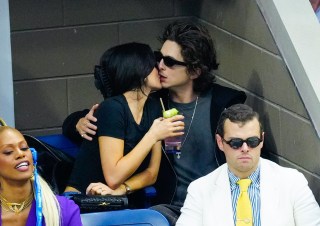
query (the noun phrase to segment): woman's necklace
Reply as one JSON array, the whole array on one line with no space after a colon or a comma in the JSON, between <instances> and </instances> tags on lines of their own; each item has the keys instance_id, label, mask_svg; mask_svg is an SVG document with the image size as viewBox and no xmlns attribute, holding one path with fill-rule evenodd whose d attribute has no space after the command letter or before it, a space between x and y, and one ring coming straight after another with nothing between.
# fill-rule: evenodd
<instances>
[{"instance_id":1,"label":"woman's necklace","mask_svg":"<svg viewBox=\"0 0 320 226\"><path fill-rule=\"evenodd\" d=\"M181 146L179 150L179 151L176 152L177 156L178 160L179 158L180 160L181 150L183 146L186 141L190 131L190 129L192 125L194 117L196 112L199 96L197 96L195 104L191 118L189 126L187 130L186 136L184 138L182 144L181 142ZM171 97L168 97L168 109L170 109L169 102L169 98Z\"/></svg>"},{"instance_id":2,"label":"woman's necklace","mask_svg":"<svg viewBox=\"0 0 320 226\"><path fill-rule=\"evenodd\" d=\"M31 205L31 204L33 200L33 192L31 192L31 193L23 202L19 203L12 203L8 201L0 194L0 198L1 204L2 209L13 212L16 214L18 214Z\"/></svg>"}]
</instances>

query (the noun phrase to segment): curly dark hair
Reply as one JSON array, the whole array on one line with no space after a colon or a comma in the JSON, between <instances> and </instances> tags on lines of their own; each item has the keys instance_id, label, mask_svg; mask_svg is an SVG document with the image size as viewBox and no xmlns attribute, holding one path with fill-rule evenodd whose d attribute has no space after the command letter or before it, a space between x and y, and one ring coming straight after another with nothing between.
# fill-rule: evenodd
<instances>
[{"instance_id":1,"label":"curly dark hair","mask_svg":"<svg viewBox=\"0 0 320 226\"><path fill-rule=\"evenodd\" d=\"M193 89L197 92L201 92L207 90L215 81L215 77L210 71L218 69L218 64L216 58L216 53L213 41L207 29L203 26L194 22L190 21L176 21L166 26L166 27L162 35L158 38L162 44L167 40L173 41L180 45L181 49L181 54L184 60L187 65L187 70L189 74L197 73L200 68L200 74L198 78L194 80L194 84Z\"/></svg>"}]
</instances>

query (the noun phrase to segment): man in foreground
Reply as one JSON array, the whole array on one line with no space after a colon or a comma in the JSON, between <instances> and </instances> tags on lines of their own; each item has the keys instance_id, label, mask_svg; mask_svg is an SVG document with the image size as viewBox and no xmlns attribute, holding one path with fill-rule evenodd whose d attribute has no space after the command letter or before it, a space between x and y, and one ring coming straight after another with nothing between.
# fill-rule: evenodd
<instances>
[{"instance_id":1,"label":"man in foreground","mask_svg":"<svg viewBox=\"0 0 320 226\"><path fill-rule=\"evenodd\" d=\"M197 226L207 225L224 226L236 225L257 226L265 225L280 226L310 226L320 225L320 209L312 193L304 176L296 170L288 168L282 167L275 163L260 157L261 151L265 136L260 122L258 113L253 111L249 106L241 104L236 104L223 111L219 120L217 130L216 139L219 149L225 154L227 163L221 166L209 174L192 182L188 188L188 195L181 211L182 213L176 224L178 226L184 226L188 225Z\"/></svg>"}]
</instances>

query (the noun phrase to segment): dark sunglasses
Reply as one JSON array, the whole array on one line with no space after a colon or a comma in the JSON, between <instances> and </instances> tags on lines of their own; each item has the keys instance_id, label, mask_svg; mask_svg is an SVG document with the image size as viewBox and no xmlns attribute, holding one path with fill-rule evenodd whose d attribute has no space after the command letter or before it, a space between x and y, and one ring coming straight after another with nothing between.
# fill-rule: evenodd
<instances>
[{"instance_id":1,"label":"dark sunglasses","mask_svg":"<svg viewBox=\"0 0 320 226\"><path fill-rule=\"evenodd\" d=\"M250 137L245 140L238 138L234 138L228 141L226 141L223 137L222 140L226 143L233 149L238 149L243 146L244 141L250 148L254 148L258 146L262 141L263 140L257 137Z\"/></svg>"},{"instance_id":2,"label":"dark sunglasses","mask_svg":"<svg viewBox=\"0 0 320 226\"><path fill-rule=\"evenodd\" d=\"M163 59L164 64L168 67L173 67L175 65L187 66L188 65L184 62L183 62L176 60L173 58L169 56L163 56L161 52L159 51L154 51L155 58L158 63Z\"/></svg>"}]
</instances>

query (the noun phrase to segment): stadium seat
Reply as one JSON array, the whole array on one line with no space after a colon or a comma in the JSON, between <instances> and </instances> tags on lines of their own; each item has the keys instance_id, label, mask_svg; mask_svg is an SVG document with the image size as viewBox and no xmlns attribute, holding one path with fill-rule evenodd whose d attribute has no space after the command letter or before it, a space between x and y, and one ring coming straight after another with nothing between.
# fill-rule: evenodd
<instances>
[{"instance_id":1,"label":"stadium seat","mask_svg":"<svg viewBox=\"0 0 320 226\"><path fill-rule=\"evenodd\" d=\"M79 147L66 137L64 135L60 134L52 134L54 135L37 136L36 138L43 142L52 146L53 147L57 148L57 149L62 151L75 158L78 153L79 149Z\"/></svg>"},{"instance_id":2,"label":"stadium seat","mask_svg":"<svg viewBox=\"0 0 320 226\"><path fill-rule=\"evenodd\" d=\"M154 210L148 209L128 209L124 210L112 211L105 212L101 212L89 213L81 214L81 219L84 226L127 226L131 225L138 226L169 226L167 219L160 213Z\"/></svg>"}]
</instances>

